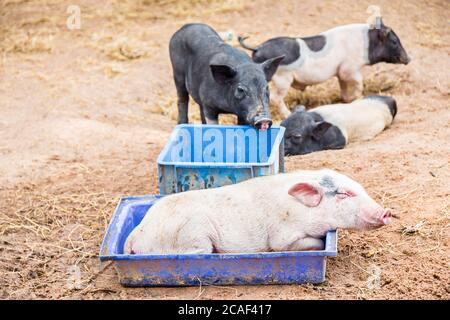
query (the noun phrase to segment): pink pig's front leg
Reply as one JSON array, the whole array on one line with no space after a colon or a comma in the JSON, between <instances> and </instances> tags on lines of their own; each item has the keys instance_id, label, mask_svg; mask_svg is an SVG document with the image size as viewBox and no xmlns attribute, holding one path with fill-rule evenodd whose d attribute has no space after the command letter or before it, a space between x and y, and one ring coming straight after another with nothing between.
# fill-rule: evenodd
<instances>
[{"instance_id":1,"label":"pink pig's front leg","mask_svg":"<svg viewBox=\"0 0 450 320\"><path fill-rule=\"evenodd\" d=\"M271 235L270 240L270 247L272 251L293 251L316 250L323 250L324 244L322 240L317 238L309 237L305 236L305 234L301 234L294 231L295 232L290 233L288 228L288 230L276 230L279 231Z\"/></svg>"},{"instance_id":2,"label":"pink pig's front leg","mask_svg":"<svg viewBox=\"0 0 450 320\"><path fill-rule=\"evenodd\" d=\"M308 238L304 238L298 239L289 245L288 248L289 251L297 251L316 250L323 250L324 248L324 244L323 240L315 238L307 237Z\"/></svg>"}]
</instances>

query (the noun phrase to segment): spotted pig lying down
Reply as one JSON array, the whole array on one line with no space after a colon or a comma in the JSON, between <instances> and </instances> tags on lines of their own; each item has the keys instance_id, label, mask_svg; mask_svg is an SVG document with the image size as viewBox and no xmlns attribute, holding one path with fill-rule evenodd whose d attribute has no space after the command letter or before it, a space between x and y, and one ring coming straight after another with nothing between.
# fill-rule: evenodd
<instances>
[{"instance_id":1,"label":"spotted pig lying down","mask_svg":"<svg viewBox=\"0 0 450 320\"><path fill-rule=\"evenodd\" d=\"M366 141L371 139L381 132L391 124L397 112L397 105L394 97L374 95L360 99L348 104L342 103L322 106L311 109L306 112L303 106L297 107L294 111L288 118L281 122L281 126L286 128L284 136L285 140L285 155L297 155L330 149L340 149L345 147L349 142L362 141Z\"/></svg>"},{"instance_id":2,"label":"spotted pig lying down","mask_svg":"<svg viewBox=\"0 0 450 320\"><path fill-rule=\"evenodd\" d=\"M226 253L311 250L319 250L324 248L323 238L328 231L338 228L366 230L375 229L390 223L391 213L379 205L369 196L361 185L348 177L332 170L325 169L317 171L305 171L254 178L240 183L213 189L195 190L166 196L151 207L142 221L131 233L125 242L124 254Z\"/></svg>"}]
</instances>

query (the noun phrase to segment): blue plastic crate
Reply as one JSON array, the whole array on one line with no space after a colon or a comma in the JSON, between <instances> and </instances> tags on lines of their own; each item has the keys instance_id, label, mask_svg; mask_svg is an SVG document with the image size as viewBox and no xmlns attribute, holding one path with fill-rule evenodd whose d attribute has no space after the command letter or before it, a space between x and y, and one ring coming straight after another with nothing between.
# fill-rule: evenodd
<instances>
[{"instance_id":1,"label":"blue plastic crate","mask_svg":"<svg viewBox=\"0 0 450 320\"><path fill-rule=\"evenodd\" d=\"M118 274L120 283L125 286L171 286L212 285L263 284L319 283L325 281L326 261L326 256L337 256L337 240L336 231L328 232L325 239L325 250L311 251L267 252L268 253L211 254L129 255L123 254L123 246L130 232L140 223L147 211L161 196L139 196L135 197L126 197L121 199L115 211L104 238L100 251L100 261L113 261Z\"/></svg>"},{"instance_id":2,"label":"blue plastic crate","mask_svg":"<svg viewBox=\"0 0 450 320\"><path fill-rule=\"evenodd\" d=\"M255 177L269 175L284 172L284 127L272 126L269 130L261 131L249 126L207 125L196 125L185 124L176 126L169 140L157 159L158 167L158 179L160 194L164 195L196 189L213 188L236 183Z\"/></svg>"}]
</instances>

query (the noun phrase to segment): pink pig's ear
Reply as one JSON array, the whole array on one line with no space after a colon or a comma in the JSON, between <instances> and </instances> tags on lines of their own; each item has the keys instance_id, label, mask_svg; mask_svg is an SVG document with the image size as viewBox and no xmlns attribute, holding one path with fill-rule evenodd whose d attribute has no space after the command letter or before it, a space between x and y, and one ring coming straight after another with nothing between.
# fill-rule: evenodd
<instances>
[{"instance_id":1,"label":"pink pig's ear","mask_svg":"<svg viewBox=\"0 0 450 320\"><path fill-rule=\"evenodd\" d=\"M317 184L309 182L302 182L294 185L289 189L288 194L294 197L306 206L311 207L315 207L319 205L322 199L323 195L323 189Z\"/></svg>"}]
</instances>

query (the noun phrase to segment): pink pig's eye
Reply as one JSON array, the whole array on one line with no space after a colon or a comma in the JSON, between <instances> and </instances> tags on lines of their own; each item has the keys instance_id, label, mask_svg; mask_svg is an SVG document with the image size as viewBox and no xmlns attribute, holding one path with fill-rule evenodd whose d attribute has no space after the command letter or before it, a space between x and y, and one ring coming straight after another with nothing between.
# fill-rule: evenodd
<instances>
[{"instance_id":1,"label":"pink pig's eye","mask_svg":"<svg viewBox=\"0 0 450 320\"><path fill-rule=\"evenodd\" d=\"M356 195L355 193L350 190L344 189L340 189L342 190L338 190L337 194L337 198L340 199L344 199L350 197L355 197Z\"/></svg>"}]
</instances>

